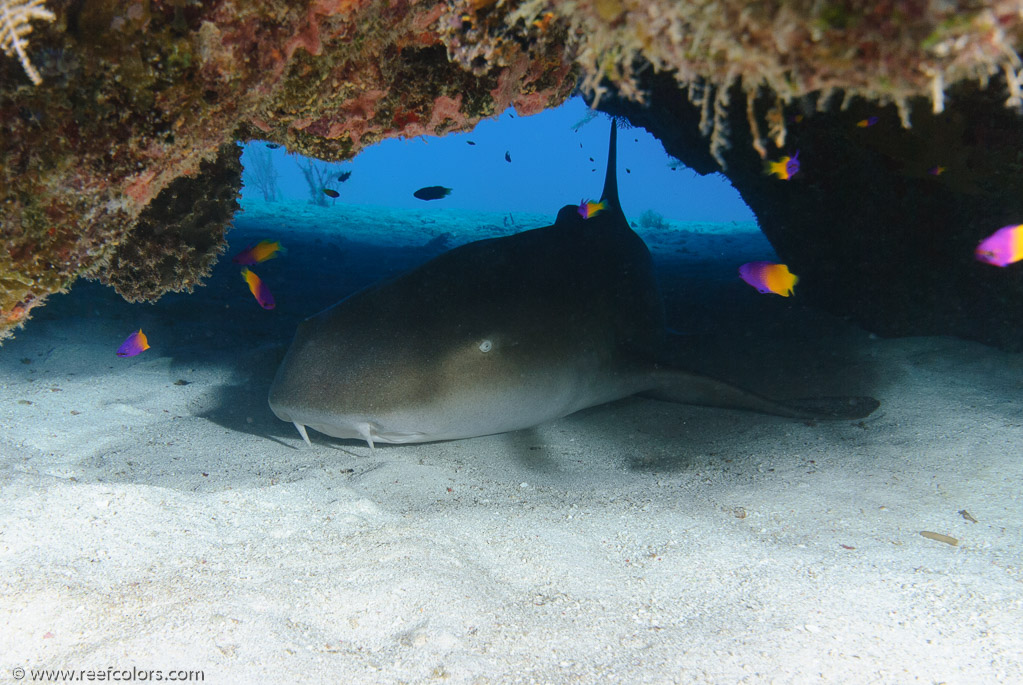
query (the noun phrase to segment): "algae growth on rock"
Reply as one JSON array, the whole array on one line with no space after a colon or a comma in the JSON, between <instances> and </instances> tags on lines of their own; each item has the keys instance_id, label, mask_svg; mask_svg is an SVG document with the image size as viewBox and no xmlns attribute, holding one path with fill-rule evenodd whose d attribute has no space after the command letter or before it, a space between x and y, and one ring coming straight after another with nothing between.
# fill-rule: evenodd
<instances>
[{"instance_id":1,"label":"algae growth on rock","mask_svg":"<svg viewBox=\"0 0 1023 685\"><path fill-rule=\"evenodd\" d=\"M1014 347L1014 320L993 311L948 320L944 312L992 294L983 288L964 298L928 298L934 312L893 328L851 305L857 279L879 268L903 300L925 268L949 268L942 260L1017 210L1001 190L1007 170L1014 179L1019 164L992 133L999 130L1018 138L1021 85L1017 49L1023 40L1023 19L1016 5L872 3L687 3L629 0L493 2L477 0L327 3L319 1L90 3L2 1L20 20L0 62L0 107L5 125L0 176L0 339L25 323L32 309L82 276L109 282L128 298L152 300L166 292L192 289L208 271L235 201L229 188L215 193L223 207L206 206L203 221L175 215L182 179L201 177L229 144L258 137L322 159L345 160L382 138L464 131L511 106L526 115L560 104L576 87L655 131L672 151L701 173L723 170L745 195L775 247L820 279L832 269L844 282L817 301L886 333L952 332ZM795 215L813 210L809 199L865 196L873 183L908 184L923 216L943 215L949 198L963 198L962 221L945 229L930 222L929 244L944 245L921 264L900 271L871 251L872 234L849 212L821 213L836 239L817 241ZM951 172L934 194L892 165L914 116L936 140L958 135L970 179L959 183ZM788 203L795 188L768 187L752 172L761 159L810 139L843 171L822 173L815 191ZM847 105L858 111L890 105L891 148L868 154L859 140L844 133ZM878 201L872 223L903 226L907 216ZM1001 302L1012 300L1020 279L1008 275ZM971 277L964 265L954 281Z\"/></svg>"}]
</instances>

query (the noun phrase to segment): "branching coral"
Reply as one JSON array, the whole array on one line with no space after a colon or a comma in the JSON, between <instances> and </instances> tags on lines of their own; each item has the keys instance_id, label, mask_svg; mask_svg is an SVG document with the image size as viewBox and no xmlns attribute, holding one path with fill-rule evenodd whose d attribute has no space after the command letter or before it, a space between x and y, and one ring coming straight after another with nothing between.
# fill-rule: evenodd
<instances>
[{"instance_id":1,"label":"branching coral","mask_svg":"<svg viewBox=\"0 0 1023 685\"><path fill-rule=\"evenodd\" d=\"M0 0L0 49L8 56L17 55L27 75L36 86L42 82L41 76L31 63L26 52L27 44L26 36L32 31L31 20L54 21L55 15L43 6L43 0Z\"/></svg>"}]
</instances>

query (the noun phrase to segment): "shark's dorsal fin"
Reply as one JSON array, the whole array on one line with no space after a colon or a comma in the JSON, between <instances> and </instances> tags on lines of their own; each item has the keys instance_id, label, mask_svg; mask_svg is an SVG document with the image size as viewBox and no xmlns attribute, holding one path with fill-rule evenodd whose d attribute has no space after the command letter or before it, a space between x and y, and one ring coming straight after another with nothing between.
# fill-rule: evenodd
<instances>
[{"instance_id":1,"label":"shark's dorsal fin","mask_svg":"<svg viewBox=\"0 0 1023 685\"><path fill-rule=\"evenodd\" d=\"M607 166L604 185L601 197L601 200L605 202L608 209L621 211L619 199L616 169L616 146L617 132L616 121L612 119L611 126Z\"/></svg>"}]
</instances>

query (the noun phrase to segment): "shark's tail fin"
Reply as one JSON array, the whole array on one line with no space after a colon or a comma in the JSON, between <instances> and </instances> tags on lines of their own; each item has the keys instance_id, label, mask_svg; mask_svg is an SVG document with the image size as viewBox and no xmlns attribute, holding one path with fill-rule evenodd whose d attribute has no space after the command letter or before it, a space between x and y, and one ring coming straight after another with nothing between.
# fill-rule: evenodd
<instances>
[{"instance_id":1,"label":"shark's tail fin","mask_svg":"<svg viewBox=\"0 0 1023 685\"><path fill-rule=\"evenodd\" d=\"M612 119L610 135L608 158L604 187L601 196L601 200L606 203L606 208L621 211L619 199L616 169L616 150L617 130L616 121Z\"/></svg>"}]
</instances>

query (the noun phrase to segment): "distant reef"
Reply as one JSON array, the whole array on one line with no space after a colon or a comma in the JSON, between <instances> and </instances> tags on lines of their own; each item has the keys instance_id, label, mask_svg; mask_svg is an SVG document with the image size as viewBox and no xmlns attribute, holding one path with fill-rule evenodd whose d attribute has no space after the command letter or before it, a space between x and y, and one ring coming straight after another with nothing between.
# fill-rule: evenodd
<instances>
[{"instance_id":1,"label":"distant reef","mask_svg":"<svg viewBox=\"0 0 1023 685\"><path fill-rule=\"evenodd\" d=\"M976 242L1003 225L1023 223L1023 60L1023 3L831 1L760 2L645 0L466 0L435 2L393 0L221 1L0 0L0 320L0 340L25 323L34 308L81 277L106 281L128 299L152 301L169 291L189 291L206 276L222 249L241 183L235 142L258 138L325 160L345 160L382 138L466 131L510 106L527 115L558 105L579 88L595 107L653 131L671 153L702 174L723 172L743 195L775 249L801 278L798 293L883 335L954 334L1016 350L1023 346L1023 266L1000 269L973 260ZM764 174L764 164L798 152L802 169L789 181Z\"/></svg>"}]
</instances>

